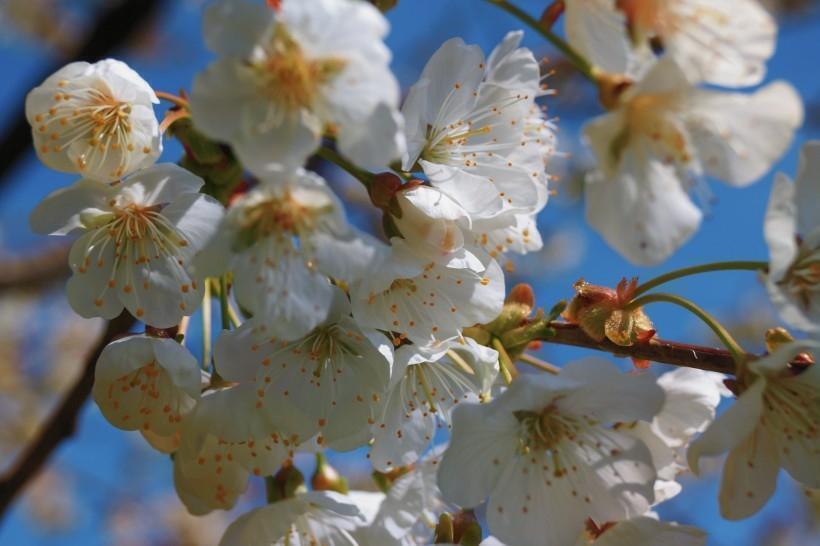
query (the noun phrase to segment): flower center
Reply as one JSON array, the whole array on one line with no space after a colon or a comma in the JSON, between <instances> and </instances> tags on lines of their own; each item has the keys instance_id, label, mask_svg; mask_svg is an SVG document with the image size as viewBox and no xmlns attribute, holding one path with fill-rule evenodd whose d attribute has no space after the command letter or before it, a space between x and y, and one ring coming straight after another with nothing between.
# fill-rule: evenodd
<instances>
[{"instance_id":1,"label":"flower center","mask_svg":"<svg viewBox=\"0 0 820 546\"><path fill-rule=\"evenodd\" d=\"M614 139L611 145L611 152L616 161L619 162L625 149L631 144L635 143L633 139L640 138L647 139L650 150L665 162L687 164L692 157L689 151L685 130L674 114L677 106L675 97L670 94L659 94L657 95L640 95L629 101L625 107L625 127L621 134Z\"/></svg>"},{"instance_id":2,"label":"flower center","mask_svg":"<svg viewBox=\"0 0 820 546\"><path fill-rule=\"evenodd\" d=\"M806 309L810 308L811 304L811 298L814 293L820 292L820 248L809 251L804 251L802 256L799 256L780 283L787 286L789 291L797 298Z\"/></svg>"},{"instance_id":3,"label":"flower center","mask_svg":"<svg viewBox=\"0 0 820 546\"><path fill-rule=\"evenodd\" d=\"M132 124L130 119L132 107L129 103L117 100L109 91L94 87L68 88L69 82L61 81L57 86L67 90L54 94L53 103L47 111L35 115L36 131L47 141L39 146L41 153L60 153L74 143L84 144L74 160L80 171L97 168L108 159L112 153L119 153L119 160L110 174L115 177L121 177L126 171L128 158L124 152L132 152L136 149L132 141ZM151 153L151 148L142 148L142 153Z\"/></svg>"},{"instance_id":4,"label":"flower center","mask_svg":"<svg viewBox=\"0 0 820 546\"><path fill-rule=\"evenodd\" d=\"M265 48L264 58L254 63L262 92L286 113L294 114L303 109L312 110L315 106L321 88L331 82L344 69L345 61L337 58L311 59L307 58L298 42L293 38L283 25L279 24L275 27L272 38Z\"/></svg>"},{"instance_id":5,"label":"flower center","mask_svg":"<svg viewBox=\"0 0 820 546\"><path fill-rule=\"evenodd\" d=\"M316 219L321 211L317 209L306 207L295 199L289 192L280 197L272 197L263 201L245 208L238 236L235 245L239 251L249 247L258 241L273 235L284 237L297 237L307 232L313 231L316 226Z\"/></svg>"},{"instance_id":6,"label":"flower center","mask_svg":"<svg viewBox=\"0 0 820 546\"><path fill-rule=\"evenodd\" d=\"M582 427L582 423L574 417L562 415L552 403L540 412L520 411L514 412L522 427L523 433L521 439L522 448L526 451L533 449L544 451L555 451L561 442L565 440L573 440Z\"/></svg>"}]
</instances>

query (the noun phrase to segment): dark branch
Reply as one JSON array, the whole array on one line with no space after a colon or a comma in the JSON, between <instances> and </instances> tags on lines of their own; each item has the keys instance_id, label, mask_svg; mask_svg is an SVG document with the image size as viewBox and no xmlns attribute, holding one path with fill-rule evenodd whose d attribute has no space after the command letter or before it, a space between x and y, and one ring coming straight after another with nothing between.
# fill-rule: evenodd
<instances>
[{"instance_id":1,"label":"dark branch","mask_svg":"<svg viewBox=\"0 0 820 546\"><path fill-rule=\"evenodd\" d=\"M31 130L24 114L24 100L27 92L68 62L81 60L92 62L105 57L124 45L138 34L143 28L158 12L165 0L126 0L121 2L106 2L99 15L92 25L92 30L76 50L67 55L20 91L18 103L9 106L19 114L11 123L0 141L0 188L10 180L7 175L16 163L32 150Z\"/></svg>"},{"instance_id":2,"label":"dark branch","mask_svg":"<svg viewBox=\"0 0 820 546\"><path fill-rule=\"evenodd\" d=\"M590 337L579 326L560 322L553 322L549 324L555 335L538 336L541 340L547 343L553 343L587 348L610 353L617 356L626 357L655 362L695 368L727 374L735 374L735 364L731 353L727 350L658 339L654 339L645 343L637 343L628 347L619 346L606 339L598 341ZM754 355L748 355L749 359L758 358Z\"/></svg>"},{"instance_id":3,"label":"dark branch","mask_svg":"<svg viewBox=\"0 0 820 546\"><path fill-rule=\"evenodd\" d=\"M0 258L0 292L15 289L36 289L64 279L68 276L69 270L67 260L69 249L67 245L40 250L29 255L4 257Z\"/></svg>"},{"instance_id":4,"label":"dark branch","mask_svg":"<svg viewBox=\"0 0 820 546\"><path fill-rule=\"evenodd\" d=\"M105 332L89 355L79 378L56 408L35 439L19 456L15 464L0 480L0 518L3 517L16 497L37 474L60 444L74 434L79 413L92 390L96 362L104 347L112 340L126 333L134 323L134 319L126 312L109 322Z\"/></svg>"}]
</instances>

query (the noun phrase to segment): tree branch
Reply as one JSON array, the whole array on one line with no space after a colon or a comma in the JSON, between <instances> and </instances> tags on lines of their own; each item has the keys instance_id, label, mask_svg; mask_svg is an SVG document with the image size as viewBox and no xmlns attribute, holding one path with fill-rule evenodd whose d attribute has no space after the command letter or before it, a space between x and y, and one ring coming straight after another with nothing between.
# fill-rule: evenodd
<instances>
[{"instance_id":1,"label":"tree branch","mask_svg":"<svg viewBox=\"0 0 820 546\"><path fill-rule=\"evenodd\" d=\"M0 292L13 289L21 289L38 288L63 279L67 277L70 271L67 265L69 245L62 245L43 249L25 256L16 256L0 257Z\"/></svg>"},{"instance_id":2,"label":"tree branch","mask_svg":"<svg viewBox=\"0 0 820 546\"><path fill-rule=\"evenodd\" d=\"M80 60L92 62L104 58L136 36L146 23L158 12L164 0L124 0L126 1L105 3L92 27L91 31L86 38L71 55L67 55L34 81L27 85L18 103L6 106L20 113L11 123L0 141L0 182L0 186L9 183L8 174L12 167L32 149L31 131L24 113L24 101L27 92L57 70L67 62Z\"/></svg>"},{"instance_id":3,"label":"tree branch","mask_svg":"<svg viewBox=\"0 0 820 546\"><path fill-rule=\"evenodd\" d=\"M548 324L554 335L547 332L537 338L544 342L587 348L609 353L618 356L688 367L728 374L735 374L735 364L732 354L727 350L658 339L654 338L648 342L635 344L628 347L619 346L607 339L598 341L590 337L577 325L554 321ZM759 358L754 355L746 355L749 360Z\"/></svg>"},{"instance_id":4,"label":"tree branch","mask_svg":"<svg viewBox=\"0 0 820 546\"><path fill-rule=\"evenodd\" d=\"M0 481L0 519L4 516L14 500L30 480L34 478L60 444L74 434L79 413L91 392L94 379L96 362L104 347L112 340L128 332L135 321L127 312L123 312L120 316L109 322L105 332L89 355L79 378L55 409L35 440L19 455L16 462Z\"/></svg>"}]
</instances>

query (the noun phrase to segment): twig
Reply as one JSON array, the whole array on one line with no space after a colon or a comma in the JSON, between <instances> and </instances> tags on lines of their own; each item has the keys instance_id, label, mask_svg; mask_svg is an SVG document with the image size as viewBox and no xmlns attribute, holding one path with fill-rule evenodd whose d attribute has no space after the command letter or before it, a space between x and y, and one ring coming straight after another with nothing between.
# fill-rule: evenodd
<instances>
[{"instance_id":1,"label":"twig","mask_svg":"<svg viewBox=\"0 0 820 546\"><path fill-rule=\"evenodd\" d=\"M79 413L92 390L96 362L104 347L112 340L126 333L134 323L134 319L125 312L109 323L104 334L88 356L81 375L56 408L49 419L43 426L35 440L19 455L16 462L0 481L0 518L1 520L16 497L39 472L59 445L74 434Z\"/></svg>"},{"instance_id":2,"label":"twig","mask_svg":"<svg viewBox=\"0 0 820 546\"><path fill-rule=\"evenodd\" d=\"M550 322L549 327L554 334L546 333L538 338L543 342L582 347L610 353L617 356L628 357L660 363L689 367L728 374L735 374L735 363L732 353L727 350L658 339L653 339L648 342L635 344L628 347L619 346L606 339L599 341L589 337L579 326L560 322ZM754 360L758 356L746 354L745 359Z\"/></svg>"},{"instance_id":3,"label":"twig","mask_svg":"<svg viewBox=\"0 0 820 546\"><path fill-rule=\"evenodd\" d=\"M67 265L69 247L67 245L38 250L37 252L22 256L12 256L0 257L0 292L12 289L35 289L65 279L70 271Z\"/></svg>"}]
</instances>

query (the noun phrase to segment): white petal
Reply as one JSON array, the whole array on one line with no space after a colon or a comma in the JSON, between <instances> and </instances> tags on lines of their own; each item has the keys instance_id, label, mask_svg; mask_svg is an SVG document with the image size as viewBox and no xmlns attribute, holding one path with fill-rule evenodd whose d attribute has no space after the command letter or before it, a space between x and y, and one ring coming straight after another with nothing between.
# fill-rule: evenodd
<instances>
[{"instance_id":1,"label":"white petal","mask_svg":"<svg viewBox=\"0 0 820 546\"><path fill-rule=\"evenodd\" d=\"M795 89L788 83L780 81L770 84L750 95L701 90L694 94L688 102L687 125L700 160L709 175L735 186L742 186L753 182L765 174L790 146L795 130L803 123L803 103Z\"/></svg>"},{"instance_id":2,"label":"white petal","mask_svg":"<svg viewBox=\"0 0 820 546\"><path fill-rule=\"evenodd\" d=\"M811 141L804 144L801 153L800 163L796 180L796 193L798 233L807 236L820 226L820 141Z\"/></svg>"},{"instance_id":3,"label":"white petal","mask_svg":"<svg viewBox=\"0 0 820 546\"><path fill-rule=\"evenodd\" d=\"M769 248L770 259L769 270L770 284L778 282L792 265L797 255L798 247L796 239L797 232L797 204L795 200L795 186L785 175L778 173L772 188L764 223L765 238Z\"/></svg>"},{"instance_id":4,"label":"white petal","mask_svg":"<svg viewBox=\"0 0 820 546\"><path fill-rule=\"evenodd\" d=\"M606 531L594 542L595 546L706 546L706 533L697 528L659 521L653 518L643 516L621 522Z\"/></svg>"},{"instance_id":5,"label":"white petal","mask_svg":"<svg viewBox=\"0 0 820 546\"><path fill-rule=\"evenodd\" d=\"M221 55L243 58L249 57L256 44L263 36L273 22L273 10L259 3L243 0L218 0L209 4L203 12L203 34L207 47L212 51Z\"/></svg>"},{"instance_id":6,"label":"white petal","mask_svg":"<svg viewBox=\"0 0 820 546\"><path fill-rule=\"evenodd\" d=\"M86 209L94 209L102 211L108 210L108 200L115 190L108 185L93 180L81 179L69 187L56 190L43 199L32 212L29 219L31 228L36 234L67 235L83 227L81 215Z\"/></svg>"},{"instance_id":7,"label":"white petal","mask_svg":"<svg viewBox=\"0 0 820 546\"><path fill-rule=\"evenodd\" d=\"M630 65L631 47L625 31L626 23L624 15L615 8L615 3L611 0L572 0L566 3L565 24L567 39L579 53L607 72L618 73L625 73Z\"/></svg>"},{"instance_id":8,"label":"white petal","mask_svg":"<svg viewBox=\"0 0 820 546\"><path fill-rule=\"evenodd\" d=\"M759 511L774 492L779 468L778 456L773 442L764 427L758 427L755 432L749 435L731 450L724 465L719 498L720 502L721 515L727 519L734 520L746 518Z\"/></svg>"},{"instance_id":9,"label":"white petal","mask_svg":"<svg viewBox=\"0 0 820 546\"><path fill-rule=\"evenodd\" d=\"M586 193L587 200L586 217L590 224L612 246L635 264L648 265L660 263L666 259L690 238L700 224L702 214L684 190L678 174L674 168L653 159L642 161L630 153L624 157L619 175L613 179L607 179L598 174L587 178Z\"/></svg>"},{"instance_id":10,"label":"white petal","mask_svg":"<svg viewBox=\"0 0 820 546\"><path fill-rule=\"evenodd\" d=\"M699 474L699 462L701 457L718 455L731 449L743 442L755 431L763 408L762 394L766 386L766 380L758 379L725 411L707 428L705 432L690 445L687 453L687 457L690 467L695 474Z\"/></svg>"}]
</instances>

